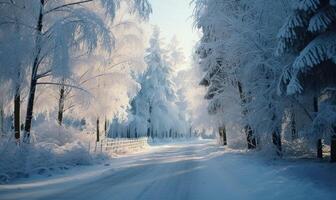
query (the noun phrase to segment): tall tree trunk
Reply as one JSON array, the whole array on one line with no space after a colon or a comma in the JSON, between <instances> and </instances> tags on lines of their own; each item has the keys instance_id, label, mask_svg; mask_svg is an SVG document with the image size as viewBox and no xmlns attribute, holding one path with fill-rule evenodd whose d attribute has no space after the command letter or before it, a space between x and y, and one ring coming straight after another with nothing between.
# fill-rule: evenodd
<instances>
[{"instance_id":1,"label":"tall tree trunk","mask_svg":"<svg viewBox=\"0 0 336 200\"><path fill-rule=\"evenodd\" d=\"M227 144L226 128L225 126L224 126L223 126L219 128L219 133L221 140L221 144L222 142L223 146L226 146Z\"/></svg>"},{"instance_id":2,"label":"tall tree trunk","mask_svg":"<svg viewBox=\"0 0 336 200\"><path fill-rule=\"evenodd\" d=\"M105 116L104 127L105 138L106 136L107 138L107 130L108 122Z\"/></svg>"},{"instance_id":3,"label":"tall tree trunk","mask_svg":"<svg viewBox=\"0 0 336 200\"><path fill-rule=\"evenodd\" d=\"M272 141L276 148L276 151L277 155L281 157L282 155L282 150L281 135L279 130L278 129L274 131L273 130L272 137Z\"/></svg>"},{"instance_id":4,"label":"tall tree trunk","mask_svg":"<svg viewBox=\"0 0 336 200\"><path fill-rule=\"evenodd\" d=\"M130 129L131 128L127 127L126 134L127 134L127 138L130 138Z\"/></svg>"},{"instance_id":5,"label":"tall tree trunk","mask_svg":"<svg viewBox=\"0 0 336 200\"><path fill-rule=\"evenodd\" d=\"M330 155L330 162L336 162L336 135L333 135L331 138L331 144L330 148L331 146Z\"/></svg>"},{"instance_id":6,"label":"tall tree trunk","mask_svg":"<svg viewBox=\"0 0 336 200\"><path fill-rule=\"evenodd\" d=\"M323 148L322 139L318 139L316 144L317 148L317 158L321 158L322 160L323 156Z\"/></svg>"},{"instance_id":7,"label":"tall tree trunk","mask_svg":"<svg viewBox=\"0 0 336 200\"><path fill-rule=\"evenodd\" d=\"M150 135L150 131L151 132L149 127L148 126L147 132L147 136L149 139Z\"/></svg>"},{"instance_id":8,"label":"tall tree trunk","mask_svg":"<svg viewBox=\"0 0 336 200\"><path fill-rule=\"evenodd\" d=\"M189 136L191 139L192 135L192 127L190 127L189 132Z\"/></svg>"},{"instance_id":9,"label":"tall tree trunk","mask_svg":"<svg viewBox=\"0 0 336 200\"><path fill-rule=\"evenodd\" d=\"M100 140L100 134L99 125L100 121L99 123L99 118L98 116L96 123L96 142L99 142Z\"/></svg>"},{"instance_id":10,"label":"tall tree trunk","mask_svg":"<svg viewBox=\"0 0 336 200\"><path fill-rule=\"evenodd\" d=\"M224 125L223 130L223 145L226 146L227 144L227 137L226 128Z\"/></svg>"},{"instance_id":11,"label":"tall tree trunk","mask_svg":"<svg viewBox=\"0 0 336 200\"><path fill-rule=\"evenodd\" d=\"M148 120L147 120L149 125L147 133L148 137L154 138L153 137L153 130L151 117L152 111L152 107L150 104L149 109L149 116Z\"/></svg>"},{"instance_id":12,"label":"tall tree trunk","mask_svg":"<svg viewBox=\"0 0 336 200\"><path fill-rule=\"evenodd\" d=\"M244 129L246 136L248 149L255 149L257 144L256 143L256 139L254 135L253 130L249 124L245 125ZM243 111L243 116L246 116L248 112L249 111L245 108L246 102L247 104L246 98L243 91L242 85L240 81L237 82L238 88L238 89L240 97L242 103Z\"/></svg>"},{"instance_id":13,"label":"tall tree trunk","mask_svg":"<svg viewBox=\"0 0 336 200\"><path fill-rule=\"evenodd\" d=\"M16 90L16 93L14 99L14 131L16 142L20 143L20 125L21 127L20 120L20 105L21 101L20 96L20 91L18 87Z\"/></svg>"},{"instance_id":14,"label":"tall tree trunk","mask_svg":"<svg viewBox=\"0 0 336 200\"><path fill-rule=\"evenodd\" d=\"M293 106L292 107L290 110L290 118L291 122L290 123L291 129L291 133L292 141L296 140L297 138L298 140L298 134L297 132L295 114Z\"/></svg>"},{"instance_id":15,"label":"tall tree trunk","mask_svg":"<svg viewBox=\"0 0 336 200\"><path fill-rule=\"evenodd\" d=\"M2 103L0 101L0 135L4 133L4 112Z\"/></svg>"},{"instance_id":16,"label":"tall tree trunk","mask_svg":"<svg viewBox=\"0 0 336 200\"><path fill-rule=\"evenodd\" d=\"M40 0L41 6L40 4L40 8L39 15L36 30L36 46L35 53L36 53L33 64L32 68L31 81L29 94L27 107L25 125L24 141L25 143L29 143L30 139L30 134L33 115L34 102L37 83L37 79L38 79L37 75L38 71L41 48L40 46L41 44L41 40L43 24L43 11L45 0Z\"/></svg>"},{"instance_id":17,"label":"tall tree trunk","mask_svg":"<svg viewBox=\"0 0 336 200\"><path fill-rule=\"evenodd\" d=\"M317 150L317 158L323 158L323 148L322 139L318 139L316 144ZM318 97L314 96L313 102L314 110L315 114L317 114L319 109L318 101Z\"/></svg>"},{"instance_id":18,"label":"tall tree trunk","mask_svg":"<svg viewBox=\"0 0 336 200\"><path fill-rule=\"evenodd\" d=\"M281 133L280 128L277 128L281 126L278 126L273 130L272 135L272 143L275 145L276 149L276 154L281 157L282 155L282 150ZM277 123L277 117L275 113L273 113L272 120L273 123ZM272 107L271 103L269 106Z\"/></svg>"},{"instance_id":19,"label":"tall tree trunk","mask_svg":"<svg viewBox=\"0 0 336 200\"><path fill-rule=\"evenodd\" d=\"M255 149L257 144L256 143L256 138L254 137L253 130L249 125L248 125L244 127L244 131L246 135L247 139L248 149Z\"/></svg>"},{"instance_id":20,"label":"tall tree trunk","mask_svg":"<svg viewBox=\"0 0 336 200\"><path fill-rule=\"evenodd\" d=\"M65 88L63 84L60 89L60 93L58 107L58 122L60 126L62 126L63 118L64 111L65 101ZM63 82L64 84L64 81Z\"/></svg>"}]
</instances>

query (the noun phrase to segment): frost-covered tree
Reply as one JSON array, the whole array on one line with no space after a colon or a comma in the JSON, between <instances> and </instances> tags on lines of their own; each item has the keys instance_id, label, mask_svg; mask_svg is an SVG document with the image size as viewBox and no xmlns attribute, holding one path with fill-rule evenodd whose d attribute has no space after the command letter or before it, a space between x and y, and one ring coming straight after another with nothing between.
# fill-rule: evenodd
<instances>
[{"instance_id":1,"label":"frost-covered tree","mask_svg":"<svg viewBox=\"0 0 336 200\"><path fill-rule=\"evenodd\" d=\"M24 53L33 59L30 66L30 79L28 99L25 124L25 141L29 140L37 85L65 85L63 80L71 75L70 65L72 58L81 53L92 53L98 46L102 46L105 50L109 51L112 46L112 39L104 21L97 11L89 7L100 5L106 17L113 21L116 11L119 7L121 1L111 0L55 1L37 0L33 1L5 1L1 2L1 8L12 8L5 17L2 24L12 24L18 27L30 28L31 30L27 33L32 44L28 51ZM150 4L145 0L125 0L129 5L129 12L135 13L146 19L151 11ZM38 81L42 79L48 80L51 77L56 80L61 80L57 82L51 81ZM26 64L24 60L18 60Z\"/></svg>"},{"instance_id":2,"label":"frost-covered tree","mask_svg":"<svg viewBox=\"0 0 336 200\"><path fill-rule=\"evenodd\" d=\"M335 67L336 59L336 6L334 1L330 0L297 0L292 2L292 14L288 18L279 32L278 37L279 42L277 52L278 55L291 55L293 57L293 62L285 68L283 77L280 88L286 90L287 94L291 95L299 93L306 99L310 99L310 106L306 106L310 113L317 114L319 111L319 99L323 94L324 88L328 90L335 87L335 78L336 72ZM317 145L318 157L322 157L322 144L321 139L331 135L315 131L312 136L317 140ZM335 126L332 122L329 126ZM320 117L325 115L321 113ZM321 122L321 118L317 121ZM333 134L334 130L330 132ZM312 119L315 117L309 117Z\"/></svg>"},{"instance_id":3,"label":"frost-covered tree","mask_svg":"<svg viewBox=\"0 0 336 200\"><path fill-rule=\"evenodd\" d=\"M153 34L150 40L150 46L146 52L145 61L147 65L147 69L138 79L140 89L138 93L131 102L131 112L133 116L132 126L136 128L139 134L147 132L147 136L154 137L164 137L168 135L171 136L178 133L185 133L183 129L183 122L179 120L178 109L176 105L176 95L174 85L171 79L171 67L164 56L164 52L160 45L159 28L154 28Z\"/></svg>"},{"instance_id":4,"label":"frost-covered tree","mask_svg":"<svg viewBox=\"0 0 336 200\"><path fill-rule=\"evenodd\" d=\"M183 50L180 46L180 44L177 38L177 36L173 36L173 37L167 47L168 55L168 61L172 66L174 70L178 70L177 69L182 66L181 65L185 64L186 60L186 58L184 54Z\"/></svg>"},{"instance_id":5,"label":"frost-covered tree","mask_svg":"<svg viewBox=\"0 0 336 200\"><path fill-rule=\"evenodd\" d=\"M3 117L6 114L14 113L14 127L15 137L17 141L20 139L20 121L21 93L25 88L27 81L26 77L27 71L31 63L31 56L30 52L33 46L33 36L31 33L35 29L26 24L31 23L32 17L28 11L34 7L27 1L22 0L20 1L15 0L11 1L6 1L0 2L0 45L0 77L2 85L2 93L7 95L1 95L0 108ZM4 112L4 108L8 105L13 106L14 111ZM8 102L9 98L13 98L14 99L13 103Z\"/></svg>"},{"instance_id":6,"label":"frost-covered tree","mask_svg":"<svg viewBox=\"0 0 336 200\"><path fill-rule=\"evenodd\" d=\"M210 0L208 1L195 1L196 5L195 14L196 22L196 26L202 31L203 35L198 46L197 52L199 59L199 63L205 74L200 84L209 87L205 97L209 102L209 112L217 116L218 122L217 126L226 126L230 137L240 137L241 132L244 132L249 148L255 147L257 138L266 142L261 143L268 144L271 140L277 147L277 152L281 151L280 141L280 130L283 112L283 104L276 94L277 85L277 81L280 75L281 60L274 58L273 54L276 44L274 38L275 34L281 25L286 10L282 1L276 1L272 2L260 0L256 1L228 1ZM273 10L278 15L274 15L269 10ZM233 131L238 134L232 134Z\"/></svg>"}]
</instances>

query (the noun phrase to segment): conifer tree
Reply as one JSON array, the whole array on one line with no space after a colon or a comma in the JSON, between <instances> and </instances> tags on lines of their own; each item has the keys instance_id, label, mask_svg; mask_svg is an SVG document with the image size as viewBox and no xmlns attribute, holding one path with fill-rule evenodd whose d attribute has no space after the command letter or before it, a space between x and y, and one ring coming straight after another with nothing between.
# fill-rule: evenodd
<instances>
[{"instance_id":1,"label":"conifer tree","mask_svg":"<svg viewBox=\"0 0 336 200\"><path fill-rule=\"evenodd\" d=\"M287 94L291 95L299 93L307 98L311 98L311 110L316 117L321 112L319 98L325 88L335 87L336 83L335 79L336 71L336 7L335 2L331 0L298 0L293 2L293 9L292 14L285 23L278 34L279 43L278 44L277 54L282 55L287 54L295 56L293 62L285 71L287 75L283 78L282 83L286 88ZM315 129L314 137L317 141L317 156L322 158L322 141L323 133L319 133ZM314 127L317 122L314 119ZM334 126L334 124L329 124L329 126ZM334 131L330 131L334 134Z\"/></svg>"}]
</instances>

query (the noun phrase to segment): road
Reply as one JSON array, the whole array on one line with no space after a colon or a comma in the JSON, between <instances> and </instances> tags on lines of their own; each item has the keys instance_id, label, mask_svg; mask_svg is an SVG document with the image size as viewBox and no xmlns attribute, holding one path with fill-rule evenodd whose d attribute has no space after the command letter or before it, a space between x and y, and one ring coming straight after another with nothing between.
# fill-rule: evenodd
<instances>
[{"instance_id":1,"label":"road","mask_svg":"<svg viewBox=\"0 0 336 200\"><path fill-rule=\"evenodd\" d=\"M251 153L227 151L220 147L213 141L198 141L194 142L171 145L156 146L146 153L122 158L118 158L109 165L99 168L99 173L77 173L72 179L71 175L51 181L15 184L0 186L0 200L22 199L29 200L35 199L48 200L205 200L266 199L334 199L336 192L335 181L327 181L331 178L336 180L334 175L328 175L329 171L334 173L335 167L327 167L330 164L305 162L296 163L283 161L263 160Z\"/></svg>"}]
</instances>

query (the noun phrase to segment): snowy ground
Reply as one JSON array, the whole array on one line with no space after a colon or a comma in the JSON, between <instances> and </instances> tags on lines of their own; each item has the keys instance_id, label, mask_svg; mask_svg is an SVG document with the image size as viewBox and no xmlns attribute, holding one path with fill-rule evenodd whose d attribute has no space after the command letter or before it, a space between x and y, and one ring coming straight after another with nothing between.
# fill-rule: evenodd
<instances>
[{"instance_id":1,"label":"snowy ground","mask_svg":"<svg viewBox=\"0 0 336 200\"><path fill-rule=\"evenodd\" d=\"M145 153L115 159L110 164L73 170L67 175L62 175L43 180L38 179L6 185L0 185L0 200L6 200L23 199L28 200L32 199L61 200L65 199L78 200L92 199L103 200L107 199L116 200L131 200L135 199L152 200L159 200L172 199L176 200L227 199L296 199L335 199L336 193L336 166L328 163L301 160L297 161L261 160L257 156L249 154L229 151L225 151L216 145L214 141L204 140L184 143L155 146Z\"/></svg>"}]
</instances>

